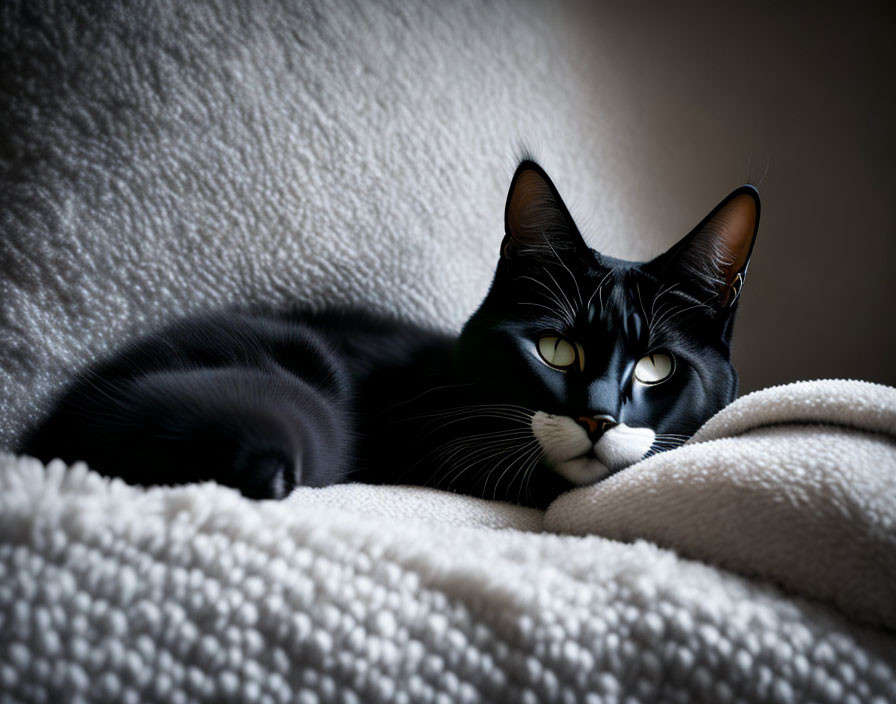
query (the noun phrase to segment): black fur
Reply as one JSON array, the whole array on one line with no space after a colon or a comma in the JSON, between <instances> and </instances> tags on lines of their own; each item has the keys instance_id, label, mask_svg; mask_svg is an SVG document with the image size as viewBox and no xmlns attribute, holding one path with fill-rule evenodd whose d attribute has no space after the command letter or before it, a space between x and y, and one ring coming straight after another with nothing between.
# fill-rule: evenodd
<instances>
[{"instance_id":1,"label":"black fur","mask_svg":"<svg viewBox=\"0 0 896 704\"><path fill-rule=\"evenodd\" d=\"M605 415L623 423L685 438L734 397L737 381L728 356L735 305L721 306L718 252L702 252L686 243L702 239L692 233L667 254L647 263L622 262L587 248L549 179L537 165L526 160L514 176L537 174L549 188L523 238L514 239L510 223L489 294L457 338L365 312L298 313L285 315L221 312L181 321L125 347L111 359L79 376L42 423L27 434L19 450L43 459L86 460L95 470L143 485L216 480L255 498L282 498L296 485L320 486L347 481L428 485L480 496L543 506L571 485L542 461L524 419L536 411L572 417ZM576 340L586 350L587 365L561 373L541 362L534 345L546 333ZM671 379L655 387L634 384L631 373L638 359L659 349L674 356L677 366ZM550 225L539 240L539 216ZM745 186L730 197L756 190Z\"/></svg>"}]
</instances>

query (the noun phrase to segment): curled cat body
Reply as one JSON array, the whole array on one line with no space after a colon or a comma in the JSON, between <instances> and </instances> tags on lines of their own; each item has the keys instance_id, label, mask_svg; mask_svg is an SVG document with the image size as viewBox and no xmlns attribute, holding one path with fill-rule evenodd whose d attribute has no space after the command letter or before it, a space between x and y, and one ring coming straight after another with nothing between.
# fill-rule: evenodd
<instances>
[{"instance_id":1,"label":"curled cat body","mask_svg":"<svg viewBox=\"0 0 896 704\"><path fill-rule=\"evenodd\" d=\"M649 262L628 262L603 255L587 246L549 177L538 164L525 159L515 171L505 208L505 232L493 281L483 302L457 336L362 311L268 313L218 312L185 319L125 346L109 359L81 373L56 401L49 415L26 433L19 451L43 459L85 460L93 469L141 486L216 480L254 498L284 498L296 485L321 486L348 481L422 485L541 508L569 488L594 483L655 453L677 447L736 396L737 377L729 359L732 325L759 223L759 198L753 186L738 187L674 247Z\"/></svg>"}]
</instances>

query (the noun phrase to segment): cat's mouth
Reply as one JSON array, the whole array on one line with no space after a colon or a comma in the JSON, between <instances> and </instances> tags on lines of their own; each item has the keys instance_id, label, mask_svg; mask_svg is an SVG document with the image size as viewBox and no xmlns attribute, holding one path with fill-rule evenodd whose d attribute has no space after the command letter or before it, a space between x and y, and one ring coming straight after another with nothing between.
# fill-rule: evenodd
<instances>
[{"instance_id":1,"label":"cat's mouth","mask_svg":"<svg viewBox=\"0 0 896 704\"><path fill-rule=\"evenodd\" d=\"M532 430L544 453L546 461L553 470L574 484L581 486L594 483L640 460L648 453L656 436L650 428L633 428L621 423L606 432L593 444L584 429L572 418L537 412L531 420Z\"/></svg>"}]
</instances>

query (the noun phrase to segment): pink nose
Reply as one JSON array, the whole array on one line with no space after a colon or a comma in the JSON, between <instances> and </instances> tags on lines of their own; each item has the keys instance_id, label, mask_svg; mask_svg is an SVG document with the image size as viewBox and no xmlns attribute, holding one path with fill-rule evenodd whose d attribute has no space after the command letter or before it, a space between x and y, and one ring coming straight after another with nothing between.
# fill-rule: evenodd
<instances>
[{"instance_id":1,"label":"pink nose","mask_svg":"<svg viewBox=\"0 0 896 704\"><path fill-rule=\"evenodd\" d=\"M592 441L596 441L604 432L617 425L618 421L608 415L599 415L591 417L581 416L576 420L586 431Z\"/></svg>"}]
</instances>

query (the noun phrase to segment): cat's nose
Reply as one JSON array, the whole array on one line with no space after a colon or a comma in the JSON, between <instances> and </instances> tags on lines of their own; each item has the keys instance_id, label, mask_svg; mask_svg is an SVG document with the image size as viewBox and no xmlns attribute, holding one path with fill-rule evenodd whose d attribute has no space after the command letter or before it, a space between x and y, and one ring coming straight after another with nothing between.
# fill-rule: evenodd
<instances>
[{"instance_id":1,"label":"cat's nose","mask_svg":"<svg viewBox=\"0 0 896 704\"><path fill-rule=\"evenodd\" d=\"M591 442L595 442L609 429L619 424L612 416L604 414L589 417L587 416L581 416L576 420L587 432Z\"/></svg>"}]
</instances>

